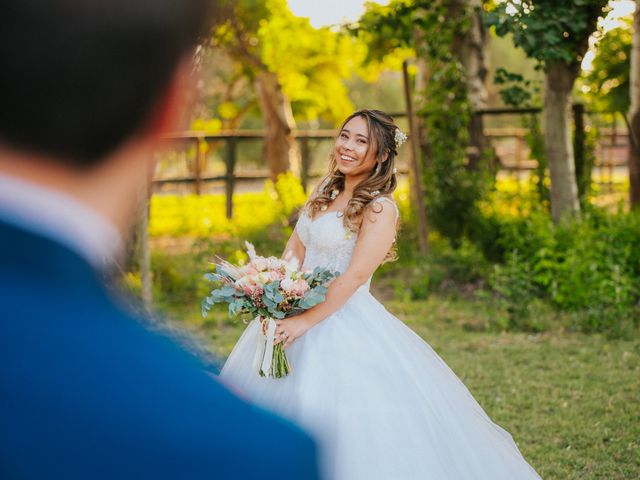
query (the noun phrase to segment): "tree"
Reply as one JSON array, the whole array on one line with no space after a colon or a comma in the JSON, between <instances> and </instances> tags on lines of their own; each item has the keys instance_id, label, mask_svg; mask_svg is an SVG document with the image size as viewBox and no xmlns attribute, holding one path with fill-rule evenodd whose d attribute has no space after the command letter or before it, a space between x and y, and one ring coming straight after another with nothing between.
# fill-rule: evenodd
<instances>
[{"instance_id":1,"label":"tree","mask_svg":"<svg viewBox=\"0 0 640 480\"><path fill-rule=\"evenodd\" d=\"M595 54L590 70L586 72L582 80L584 84L583 89L590 104L599 110L624 113L628 112L630 104L629 88L630 60L632 37L632 18L621 18L618 27L611 29L599 39L595 46Z\"/></svg>"},{"instance_id":2,"label":"tree","mask_svg":"<svg viewBox=\"0 0 640 480\"><path fill-rule=\"evenodd\" d=\"M197 85L199 101L194 108L192 129L208 131L215 133L222 129L227 130L234 130L238 128L248 113L255 112L259 115L257 100L251 79L247 75L243 65L221 49L208 46L201 46L198 52L196 63L200 80Z\"/></svg>"},{"instance_id":3,"label":"tree","mask_svg":"<svg viewBox=\"0 0 640 480\"><path fill-rule=\"evenodd\" d=\"M284 95L276 73L271 71L262 59L260 53L260 28L264 20L272 17L274 13L270 7L274 6L267 0L247 0L235 2L227 2L227 20L216 29L213 36L213 46L221 47L236 61L242 66L243 73L249 77L254 84L266 129L266 135L264 147L265 156L273 181L280 174L289 170L292 163L296 164L297 158L293 133L295 125L289 99Z\"/></svg>"},{"instance_id":4,"label":"tree","mask_svg":"<svg viewBox=\"0 0 640 480\"><path fill-rule=\"evenodd\" d=\"M629 130L632 147L630 150L629 160L630 192L630 202L633 208L640 208L640 97L640 0L636 0L633 24L633 35L630 65L630 113Z\"/></svg>"},{"instance_id":5,"label":"tree","mask_svg":"<svg viewBox=\"0 0 640 480\"><path fill-rule=\"evenodd\" d=\"M285 172L298 162L297 147L295 141L296 117L309 120L324 116L334 121L346 117L353 108L342 80L350 77L354 68L364 58L365 50L359 47L353 39L326 28L314 29L307 19L294 16L288 8L285 0L228 0L227 4L227 20L214 32L212 44L222 50L241 66L242 74L253 84L267 134L265 145L265 156L274 180L278 174Z\"/></svg>"},{"instance_id":6,"label":"tree","mask_svg":"<svg viewBox=\"0 0 640 480\"><path fill-rule=\"evenodd\" d=\"M369 46L371 56L377 59L400 48L413 48L418 59L418 75L416 79L419 113L427 140L421 139L426 164L424 181L427 198L427 215L431 224L456 245L460 243L465 235L472 231L478 217L477 202L485 192L486 174L480 167L480 161L484 158L485 146L482 135L482 118L473 114L473 110L485 108L487 94L485 86L486 68L486 36L480 0L394 0L386 6L370 4L358 24L357 33Z\"/></svg>"},{"instance_id":7,"label":"tree","mask_svg":"<svg viewBox=\"0 0 640 480\"><path fill-rule=\"evenodd\" d=\"M630 140L630 146L628 159L630 188L629 197L631 206L637 208L640 204L640 158L635 141L640 133L633 130L633 119L637 114L640 102L638 98L640 87L638 83L635 89L630 87L632 72L635 68L636 80L640 75L639 69L640 55L637 51L635 58L632 53L632 45L634 37L639 37L640 26L634 26L634 18L620 18L619 26L608 31L596 44L596 54L593 61L591 71L585 76L584 81L587 97L596 108L612 112L618 112L625 117ZM634 94L636 96L635 103L635 108L632 108ZM640 38L636 38L636 42L640 45ZM634 68L632 61L637 62Z\"/></svg>"},{"instance_id":8,"label":"tree","mask_svg":"<svg viewBox=\"0 0 640 480\"><path fill-rule=\"evenodd\" d=\"M502 37L512 32L514 44L524 50L527 56L536 60L545 73L544 102L544 132L546 157L549 165L551 184L551 210L553 222L558 222L564 214L575 214L580 212L575 172L575 163L570 121L572 112L571 98L574 84L580 72L580 64L588 48L588 39L596 30L598 17L602 14L609 0L508 0L495 6L487 15L488 24L494 26L497 34Z\"/></svg>"},{"instance_id":9,"label":"tree","mask_svg":"<svg viewBox=\"0 0 640 480\"><path fill-rule=\"evenodd\" d=\"M483 6L481 0L451 0L448 6L448 15L458 18L462 12L466 11L468 26L462 29L461 34L453 37L451 48L452 55L459 60L465 73L468 99L473 111L478 111L486 108L488 94L486 84L486 79L488 71L487 56L488 37L483 17ZM483 133L484 127L482 115L472 114L469 125L470 148L469 153L469 165L475 169L478 165L484 153L490 146L488 140Z\"/></svg>"}]
</instances>

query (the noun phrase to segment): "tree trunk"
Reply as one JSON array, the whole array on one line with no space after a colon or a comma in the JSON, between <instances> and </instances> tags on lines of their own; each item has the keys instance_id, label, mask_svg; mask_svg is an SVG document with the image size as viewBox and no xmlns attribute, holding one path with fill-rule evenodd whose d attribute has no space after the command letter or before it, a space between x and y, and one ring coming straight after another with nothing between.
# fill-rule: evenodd
<instances>
[{"instance_id":1,"label":"tree trunk","mask_svg":"<svg viewBox=\"0 0 640 480\"><path fill-rule=\"evenodd\" d=\"M414 99L415 112L419 112L424 106L427 93L427 88L430 77L429 65L426 59L419 55L416 59L416 66L417 70L415 79L413 101ZM421 163L425 168L429 165L430 153L424 117L421 115L416 115L416 129L418 133L419 146L421 155ZM423 41L423 33L416 27L414 35L417 41ZM416 50L419 52L423 49L419 46Z\"/></svg>"},{"instance_id":2,"label":"tree trunk","mask_svg":"<svg viewBox=\"0 0 640 480\"><path fill-rule=\"evenodd\" d=\"M413 103L407 61L405 60L402 67L403 71L403 80L406 106L409 123L410 135L409 139L411 148L410 177L410 183L413 203L418 221L418 235L420 250L420 254L426 255L429 249L428 244L428 229L424 199L422 165L420 157L420 152L418 128L413 108Z\"/></svg>"},{"instance_id":3,"label":"tree trunk","mask_svg":"<svg viewBox=\"0 0 640 480\"><path fill-rule=\"evenodd\" d=\"M576 180L580 205L584 206L588 199L589 194L591 190L592 168L593 168L591 156L587 154L586 147L585 129L584 120L585 110L583 104L578 103L573 105L574 137L573 148L574 146L575 172Z\"/></svg>"},{"instance_id":4,"label":"tree trunk","mask_svg":"<svg viewBox=\"0 0 640 480\"><path fill-rule=\"evenodd\" d=\"M263 119L265 123L266 135L264 146L264 154L270 169L271 179L275 181L278 175L293 169L295 173L299 173L299 158L297 146L293 132L296 127L289 99L283 93L276 73L261 70L256 77L256 87Z\"/></svg>"},{"instance_id":5,"label":"tree trunk","mask_svg":"<svg viewBox=\"0 0 640 480\"><path fill-rule=\"evenodd\" d=\"M640 209L640 145L637 144L640 140L640 0L635 0L636 7L634 15L632 48L630 62L630 110L629 114L630 120L630 129L629 133L631 146L629 149L628 162L630 189L629 198L631 208Z\"/></svg>"},{"instance_id":6,"label":"tree trunk","mask_svg":"<svg viewBox=\"0 0 640 480\"><path fill-rule=\"evenodd\" d=\"M448 10L453 17L459 15L460 10L469 9L470 23L468 30L462 35L456 36L451 47L452 53L461 63L466 73L466 78L468 98L474 112L486 108L488 95L486 84L486 78L488 71L487 59L488 37L483 20L482 0L454 0ZM484 135L483 119L481 115L472 115L469 124L469 145L468 152L469 168L477 170L484 151L491 147L489 140Z\"/></svg>"},{"instance_id":7,"label":"tree trunk","mask_svg":"<svg viewBox=\"0 0 640 480\"><path fill-rule=\"evenodd\" d=\"M579 205L575 172L573 146L570 121L572 112L571 101L572 88L577 75L576 69L559 62L548 67L545 80L544 115L544 126L545 152L549 167L551 184L551 210L553 222L557 223L564 214L574 215L580 210Z\"/></svg>"}]
</instances>

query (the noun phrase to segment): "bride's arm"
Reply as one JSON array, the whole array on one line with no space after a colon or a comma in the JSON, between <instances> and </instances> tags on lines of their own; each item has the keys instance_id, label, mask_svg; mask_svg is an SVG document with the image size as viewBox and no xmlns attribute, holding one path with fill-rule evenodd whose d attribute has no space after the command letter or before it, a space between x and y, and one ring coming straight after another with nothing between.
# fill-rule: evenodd
<instances>
[{"instance_id":1,"label":"bride's arm","mask_svg":"<svg viewBox=\"0 0 640 480\"><path fill-rule=\"evenodd\" d=\"M299 267L301 267L304 261L306 251L305 247L297 233L295 228L287 243L282 256L283 260L290 260L295 257L299 263Z\"/></svg>"},{"instance_id":2,"label":"bride's arm","mask_svg":"<svg viewBox=\"0 0 640 480\"><path fill-rule=\"evenodd\" d=\"M288 241L282 255L282 259L289 260L295 257L299 262L300 268L304 262L306 250L295 228L294 228L293 232ZM305 209L311 200L313 200L318 194L318 192L322 184L321 181L314 189L305 204Z\"/></svg>"},{"instance_id":3,"label":"bride's arm","mask_svg":"<svg viewBox=\"0 0 640 480\"><path fill-rule=\"evenodd\" d=\"M374 212L369 209L365 212L363 221L348 269L333 281L329 286L325 301L297 316L277 322L276 341L281 340L280 333L285 331L289 336L284 345L286 347L294 340L303 334L309 329L342 307L355 291L368 280L382 262L393 243L396 231L396 207L388 202L381 202L382 210L378 212Z\"/></svg>"}]
</instances>

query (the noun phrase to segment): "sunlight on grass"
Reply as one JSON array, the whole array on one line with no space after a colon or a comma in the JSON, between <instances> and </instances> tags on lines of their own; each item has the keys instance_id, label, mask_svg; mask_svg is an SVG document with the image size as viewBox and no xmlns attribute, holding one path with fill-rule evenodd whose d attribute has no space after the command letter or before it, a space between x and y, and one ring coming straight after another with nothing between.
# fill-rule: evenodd
<instances>
[{"instance_id":1,"label":"sunlight on grass","mask_svg":"<svg viewBox=\"0 0 640 480\"><path fill-rule=\"evenodd\" d=\"M431 345L461 379L493 420L511 433L527 459L545 479L621 479L640 478L640 371L640 340L608 340L603 336L564 332L560 330L534 335L523 333L494 333L483 330L482 326L489 323L491 316L499 313L491 302L460 300L442 296L433 296L427 301L386 301L388 309L399 317ZM165 305L167 313L203 337L221 359L228 355L244 328L242 323L229 321L223 308L219 309L206 319L201 318L198 305L174 305Z\"/></svg>"}]
</instances>

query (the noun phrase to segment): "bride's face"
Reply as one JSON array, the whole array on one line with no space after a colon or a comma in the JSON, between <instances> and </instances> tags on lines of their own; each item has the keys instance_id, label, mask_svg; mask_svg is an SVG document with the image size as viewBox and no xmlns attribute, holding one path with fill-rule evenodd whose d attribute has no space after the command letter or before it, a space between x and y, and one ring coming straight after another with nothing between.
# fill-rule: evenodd
<instances>
[{"instance_id":1,"label":"bride's face","mask_svg":"<svg viewBox=\"0 0 640 480\"><path fill-rule=\"evenodd\" d=\"M372 171L376 165L376 154L377 146L375 140L370 137L366 120L362 117L356 116L346 123L336 139L334 150L334 154L338 169L346 176L355 176L355 177L368 175Z\"/></svg>"}]
</instances>

